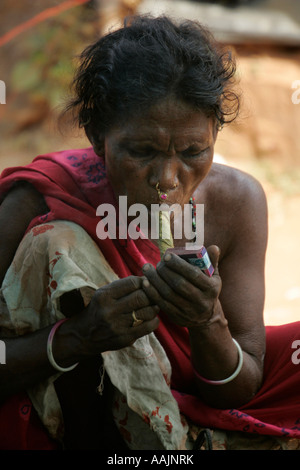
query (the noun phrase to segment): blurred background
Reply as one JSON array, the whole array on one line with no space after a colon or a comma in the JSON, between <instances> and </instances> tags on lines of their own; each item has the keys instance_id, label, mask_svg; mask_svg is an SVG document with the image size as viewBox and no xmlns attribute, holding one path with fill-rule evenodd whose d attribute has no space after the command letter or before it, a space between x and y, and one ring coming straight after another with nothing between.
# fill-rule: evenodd
<instances>
[{"instance_id":1,"label":"blurred background","mask_svg":"<svg viewBox=\"0 0 300 470\"><path fill-rule=\"evenodd\" d=\"M300 66L300 0L227 0L204 1L162 0L0 0L0 78L6 85L5 98L0 94L0 171L9 166L28 164L37 154L89 145L84 135L73 129L58 129L57 120L67 97L78 55L85 46L107 31L118 26L126 15L138 13L169 14L175 18L188 18L197 20L209 26L219 41L231 48L237 58L239 87L242 93L242 107L239 119L220 132L216 148L216 160L251 173L261 182L267 195L269 210L269 244L267 253L265 322L270 325L300 320Z\"/></svg>"}]
</instances>

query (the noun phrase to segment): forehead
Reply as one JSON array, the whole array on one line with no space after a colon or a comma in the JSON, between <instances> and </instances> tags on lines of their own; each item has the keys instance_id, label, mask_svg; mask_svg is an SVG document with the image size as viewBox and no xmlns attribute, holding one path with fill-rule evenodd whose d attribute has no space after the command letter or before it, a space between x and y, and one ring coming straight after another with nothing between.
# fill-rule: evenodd
<instances>
[{"instance_id":1,"label":"forehead","mask_svg":"<svg viewBox=\"0 0 300 470\"><path fill-rule=\"evenodd\" d=\"M124 140L146 142L150 141L156 143L167 144L170 140L174 141L177 146L189 142L208 142L213 138L214 120L212 117L208 117L203 111L197 110L191 106L179 100L169 98L159 103L152 105L147 111L139 112L125 120L111 131L115 132L118 138Z\"/></svg>"}]
</instances>

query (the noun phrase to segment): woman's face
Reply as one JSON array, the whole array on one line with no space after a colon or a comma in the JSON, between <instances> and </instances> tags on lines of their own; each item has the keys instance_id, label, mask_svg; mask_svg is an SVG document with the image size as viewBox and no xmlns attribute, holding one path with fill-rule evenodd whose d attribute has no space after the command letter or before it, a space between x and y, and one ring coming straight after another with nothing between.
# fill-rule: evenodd
<instances>
[{"instance_id":1,"label":"woman's face","mask_svg":"<svg viewBox=\"0 0 300 470\"><path fill-rule=\"evenodd\" d=\"M146 205L149 209L151 204L159 202L156 188L157 182L162 192L168 192L167 204L186 204L199 184L208 173L212 163L214 145L217 132L214 118L209 118L202 112L196 111L183 102L169 98L158 104L153 105L148 112L129 119L121 124L112 128L106 135L104 143L107 174L113 188L116 197L127 196L127 207L135 203Z\"/></svg>"}]
</instances>

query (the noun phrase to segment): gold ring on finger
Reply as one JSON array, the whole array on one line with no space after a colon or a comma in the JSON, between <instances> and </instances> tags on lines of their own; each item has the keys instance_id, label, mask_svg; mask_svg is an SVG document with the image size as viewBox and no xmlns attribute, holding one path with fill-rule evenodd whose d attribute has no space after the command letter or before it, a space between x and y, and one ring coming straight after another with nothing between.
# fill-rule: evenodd
<instances>
[{"instance_id":1,"label":"gold ring on finger","mask_svg":"<svg viewBox=\"0 0 300 470\"><path fill-rule=\"evenodd\" d=\"M141 324L142 322L143 324L143 320L137 318L136 315L135 311L133 309L132 314L133 322L132 327L135 327Z\"/></svg>"}]
</instances>

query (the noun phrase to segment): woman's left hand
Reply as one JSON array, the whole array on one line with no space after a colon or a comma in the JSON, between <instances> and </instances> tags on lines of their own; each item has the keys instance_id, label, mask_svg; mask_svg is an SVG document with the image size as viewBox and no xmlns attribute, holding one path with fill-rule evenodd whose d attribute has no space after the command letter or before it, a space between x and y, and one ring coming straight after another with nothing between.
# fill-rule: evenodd
<instances>
[{"instance_id":1,"label":"woman's left hand","mask_svg":"<svg viewBox=\"0 0 300 470\"><path fill-rule=\"evenodd\" d=\"M149 299L159 306L162 311L168 316L171 321L180 326L191 328L199 326L203 326L211 320L217 305L222 283L218 270L219 248L213 245L207 249L208 254L214 267L214 273L212 277L208 276L197 267L190 264L175 254L166 254L163 260L157 264L156 270L150 263L143 266L143 273L146 278L143 283L143 288Z\"/></svg>"}]
</instances>

